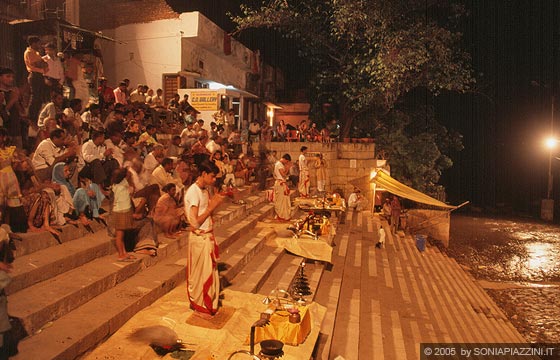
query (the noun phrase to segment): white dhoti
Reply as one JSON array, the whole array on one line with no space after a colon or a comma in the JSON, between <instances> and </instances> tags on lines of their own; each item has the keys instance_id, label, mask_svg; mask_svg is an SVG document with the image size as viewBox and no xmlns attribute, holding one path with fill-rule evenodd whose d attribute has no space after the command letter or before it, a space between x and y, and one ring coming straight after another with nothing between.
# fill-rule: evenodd
<instances>
[{"instance_id":1,"label":"white dhoti","mask_svg":"<svg viewBox=\"0 0 560 360\"><path fill-rule=\"evenodd\" d=\"M289 220L291 217L291 210L290 191L285 181L276 180L274 187L274 206L276 214L279 219L285 220Z\"/></svg>"},{"instance_id":2,"label":"white dhoti","mask_svg":"<svg viewBox=\"0 0 560 360\"><path fill-rule=\"evenodd\" d=\"M189 237L187 261L187 290L191 308L197 311L213 315L218 311L219 293L219 276L217 267L218 253L218 248L213 233L199 233L191 232Z\"/></svg>"},{"instance_id":3,"label":"white dhoti","mask_svg":"<svg viewBox=\"0 0 560 360\"><path fill-rule=\"evenodd\" d=\"M310 179L309 175L309 171L306 169L301 169L300 172L298 187L299 195L304 197L309 195Z\"/></svg>"}]
</instances>

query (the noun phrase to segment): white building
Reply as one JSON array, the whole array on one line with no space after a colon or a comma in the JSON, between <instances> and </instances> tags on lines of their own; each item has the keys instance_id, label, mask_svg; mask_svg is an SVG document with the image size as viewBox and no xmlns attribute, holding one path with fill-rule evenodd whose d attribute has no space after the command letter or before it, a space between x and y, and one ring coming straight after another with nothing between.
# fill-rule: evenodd
<instances>
[{"instance_id":1,"label":"white building","mask_svg":"<svg viewBox=\"0 0 560 360\"><path fill-rule=\"evenodd\" d=\"M280 71L261 63L258 51L252 51L237 41L199 12L181 13L177 18L158 20L145 23L133 23L102 31L103 34L116 39L118 43L104 43L103 52L105 75L113 84L125 78L130 79L133 87L137 84L146 84L152 89L162 88L167 101L176 93L184 93L192 91L187 89L202 89L217 90L219 95L216 108L234 109L239 120L248 121L257 118L263 120L266 115L266 108L258 99L273 101L276 89L283 87L283 77ZM210 120L202 114L204 119Z\"/></svg>"}]
</instances>

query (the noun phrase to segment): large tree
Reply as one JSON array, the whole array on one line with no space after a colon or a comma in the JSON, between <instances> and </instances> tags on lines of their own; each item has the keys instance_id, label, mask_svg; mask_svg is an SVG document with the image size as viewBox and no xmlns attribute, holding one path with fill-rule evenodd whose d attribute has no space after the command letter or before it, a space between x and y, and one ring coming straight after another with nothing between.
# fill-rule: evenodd
<instances>
[{"instance_id":1,"label":"large tree","mask_svg":"<svg viewBox=\"0 0 560 360\"><path fill-rule=\"evenodd\" d=\"M461 34L450 30L456 21L463 13L463 8L452 1L419 0L268 0L256 5L256 0L246 0L254 5L241 5L241 15L232 18L237 25L237 32L255 28L273 29L294 40L301 56L311 64L313 71L311 82L312 106L327 103L336 105L343 128L343 136L346 137L352 128L353 121L367 115L369 123L382 125L375 128L390 128L381 122L399 115L389 116L402 99L414 89L421 88L435 96L442 91L466 91L474 83L469 56L460 46ZM425 136L424 139L432 144L436 137Z\"/></svg>"}]
</instances>

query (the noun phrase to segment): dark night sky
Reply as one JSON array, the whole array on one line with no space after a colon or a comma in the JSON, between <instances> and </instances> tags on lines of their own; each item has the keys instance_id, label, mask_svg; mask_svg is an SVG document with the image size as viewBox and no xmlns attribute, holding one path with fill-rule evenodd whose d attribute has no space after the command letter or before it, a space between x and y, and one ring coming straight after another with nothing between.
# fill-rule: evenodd
<instances>
[{"instance_id":1,"label":"dark night sky","mask_svg":"<svg viewBox=\"0 0 560 360\"><path fill-rule=\"evenodd\" d=\"M532 214L538 212L541 198L546 195L547 168L547 154L542 145L542 139L549 134L550 122L551 95L558 92L559 29L560 3L556 0L464 0L471 15L466 19L464 29L466 49L471 53L478 80L478 90L485 94L445 95L436 100L439 121L458 130L464 135L465 150L455 155L453 168L445 173L442 179L448 190L449 199L453 204L467 199L479 206L512 208L518 212ZM193 1L167 0L180 11L200 11L225 29L229 30L233 27L225 12L237 12L239 0L197 0ZM260 48L267 61L284 67L292 63L297 52L278 36L270 38L261 32L256 32L242 39L250 48ZM556 178L554 196L560 198L560 161L555 161L552 168ZM287 79L301 79L300 74L288 71ZM541 87L531 86L532 80L541 83ZM555 122L555 126L560 130L560 122ZM292 66L285 69L297 68Z\"/></svg>"}]
</instances>

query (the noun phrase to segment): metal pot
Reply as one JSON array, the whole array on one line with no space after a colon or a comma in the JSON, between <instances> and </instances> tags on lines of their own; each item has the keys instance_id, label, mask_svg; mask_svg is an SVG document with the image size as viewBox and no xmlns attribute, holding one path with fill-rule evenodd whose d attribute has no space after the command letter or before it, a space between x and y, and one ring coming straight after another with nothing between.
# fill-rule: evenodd
<instances>
[{"instance_id":1,"label":"metal pot","mask_svg":"<svg viewBox=\"0 0 560 360\"><path fill-rule=\"evenodd\" d=\"M283 352L282 350L284 345L282 341L271 339L267 340L264 340L260 342L261 349L261 353L264 355L273 356L281 356Z\"/></svg>"}]
</instances>

